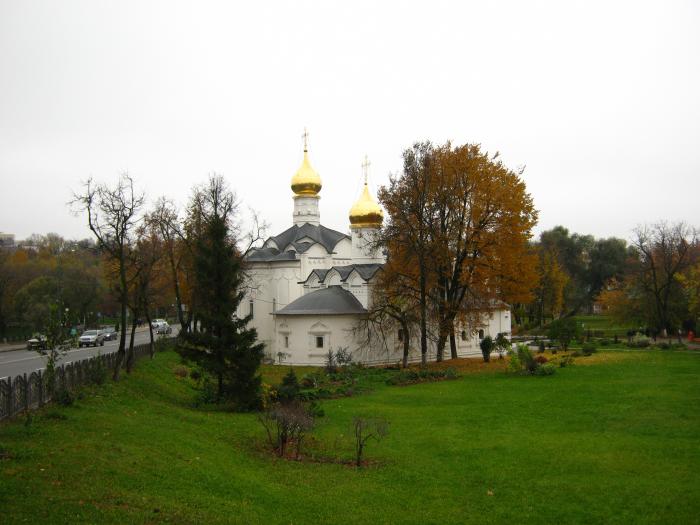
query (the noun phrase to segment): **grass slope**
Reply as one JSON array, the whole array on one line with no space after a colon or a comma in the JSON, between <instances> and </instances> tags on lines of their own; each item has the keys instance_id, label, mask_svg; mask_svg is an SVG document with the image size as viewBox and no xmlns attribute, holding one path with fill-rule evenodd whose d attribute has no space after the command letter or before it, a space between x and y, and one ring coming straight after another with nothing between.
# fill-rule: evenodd
<instances>
[{"instance_id":1,"label":"grass slope","mask_svg":"<svg viewBox=\"0 0 700 525\"><path fill-rule=\"evenodd\" d=\"M201 411L191 407L195 392L172 372L178 361L173 353L158 354L153 362L140 362L137 371L119 384L108 384L70 408L48 408L27 427L22 420L0 425L0 446L6 458L0 461L0 505L3 523L432 523L693 523L700 514L700 356L684 353L627 353L595 355L589 365L561 369L552 377L513 377L484 366L458 380L403 387L378 386L372 393L323 402L326 413L314 434L319 445L340 456L349 456L352 417L359 414L380 415L391 421L391 433L382 443L370 443L368 453L378 464L360 471L340 464L291 462L277 459L262 450L263 431L253 415Z\"/></svg>"}]
</instances>

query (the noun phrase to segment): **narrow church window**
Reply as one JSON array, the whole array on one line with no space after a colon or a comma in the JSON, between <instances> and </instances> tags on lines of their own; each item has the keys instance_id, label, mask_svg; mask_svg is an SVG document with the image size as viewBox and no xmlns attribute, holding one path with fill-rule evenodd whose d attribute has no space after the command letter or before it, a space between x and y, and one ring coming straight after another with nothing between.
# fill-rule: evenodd
<instances>
[{"instance_id":1,"label":"narrow church window","mask_svg":"<svg viewBox=\"0 0 700 525\"><path fill-rule=\"evenodd\" d=\"M317 336L316 339L316 348L323 348L324 346L324 337L322 336Z\"/></svg>"},{"instance_id":2,"label":"narrow church window","mask_svg":"<svg viewBox=\"0 0 700 525\"><path fill-rule=\"evenodd\" d=\"M461 333L461 337L462 341L466 341L467 339L467 335L466 331L463 330Z\"/></svg>"},{"instance_id":3,"label":"narrow church window","mask_svg":"<svg viewBox=\"0 0 700 525\"><path fill-rule=\"evenodd\" d=\"M276 300L277 299L273 298L272 307L272 311L275 312L276 312Z\"/></svg>"},{"instance_id":4,"label":"narrow church window","mask_svg":"<svg viewBox=\"0 0 700 525\"><path fill-rule=\"evenodd\" d=\"M480 329L478 333L479 335L479 339L484 339L484 330L482 329Z\"/></svg>"},{"instance_id":5,"label":"narrow church window","mask_svg":"<svg viewBox=\"0 0 700 525\"><path fill-rule=\"evenodd\" d=\"M251 319L254 318L254 301L251 299L249 302L249 314Z\"/></svg>"},{"instance_id":6,"label":"narrow church window","mask_svg":"<svg viewBox=\"0 0 700 525\"><path fill-rule=\"evenodd\" d=\"M285 335L284 342L285 348L288 348L289 346L289 336Z\"/></svg>"}]
</instances>

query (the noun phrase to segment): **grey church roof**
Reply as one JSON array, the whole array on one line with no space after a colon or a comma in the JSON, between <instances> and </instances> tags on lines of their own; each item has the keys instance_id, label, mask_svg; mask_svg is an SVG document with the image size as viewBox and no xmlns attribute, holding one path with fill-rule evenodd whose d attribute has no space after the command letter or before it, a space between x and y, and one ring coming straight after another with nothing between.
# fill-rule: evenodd
<instances>
[{"instance_id":1,"label":"grey church roof","mask_svg":"<svg viewBox=\"0 0 700 525\"><path fill-rule=\"evenodd\" d=\"M309 278L314 274L318 277L320 283L323 283L331 270L335 269L339 274L341 278L341 281L344 281L349 277L353 270L356 270L360 276L366 281L372 278L383 265L375 263L368 263L364 264L355 264L340 266L334 266L327 270L316 269L312 270L306 280L301 282L304 283L308 282Z\"/></svg>"},{"instance_id":2,"label":"grey church roof","mask_svg":"<svg viewBox=\"0 0 700 525\"><path fill-rule=\"evenodd\" d=\"M260 248L252 251L246 258L250 261L262 261L266 262L271 261L279 261L296 260L296 256L295 252L290 250L285 252L281 252L275 248Z\"/></svg>"},{"instance_id":3,"label":"grey church roof","mask_svg":"<svg viewBox=\"0 0 700 525\"><path fill-rule=\"evenodd\" d=\"M275 313L277 315L331 315L354 314L365 314L366 310L354 295L340 286L331 286L327 288L317 290L302 296Z\"/></svg>"},{"instance_id":4,"label":"grey church roof","mask_svg":"<svg viewBox=\"0 0 700 525\"><path fill-rule=\"evenodd\" d=\"M246 259L250 261L257 261L264 262L294 260L298 257L294 253L303 253L316 243L322 245L328 253L332 253L339 242L344 239L349 239L349 236L321 225L314 225L306 223L301 226L294 225L278 235L270 237L265 243L265 247L252 250ZM291 245L295 249L285 252L280 252ZM269 247L271 241L275 244ZM310 239L310 241L302 239Z\"/></svg>"},{"instance_id":5,"label":"grey church roof","mask_svg":"<svg viewBox=\"0 0 700 525\"><path fill-rule=\"evenodd\" d=\"M283 249L291 244L301 251L305 251L314 243L298 243L301 239L308 238L322 245L328 253L331 253L339 242L344 239L349 239L349 236L321 225L314 225L306 223L301 226L294 225L280 234L272 237L268 240L274 241L278 248Z\"/></svg>"}]
</instances>

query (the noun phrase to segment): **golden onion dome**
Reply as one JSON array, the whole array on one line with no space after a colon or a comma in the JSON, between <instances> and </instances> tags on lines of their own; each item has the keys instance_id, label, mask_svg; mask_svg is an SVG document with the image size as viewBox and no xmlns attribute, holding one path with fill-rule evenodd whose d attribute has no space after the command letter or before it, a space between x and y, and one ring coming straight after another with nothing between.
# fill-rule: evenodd
<instances>
[{"instance_id":1,"label":"golden onion dome","mask_svg":"<svg viewBox=\"0 0 700 525\"><path fill-rule=\"evenodd\" d=\"M383 220L383 211L370 194L367 183L365 182L362 194L352 207L349 214L349 218L351 227L360 228L377 228L381 227Z\"/></svg>"},{"instance_id":2,"label":"golden onion dome","mask_svg":"<svg viewBox=\"0 0 700 525\"><path fill-rule=\"evenodd\" d=\"M291 181L291 188L294 193L298 195L313 196L317 195L320 191L322 187L320 175L313 169L308 158L308 153L305 147L302 164L293 177Z\"/></svg>"}]
</instances>

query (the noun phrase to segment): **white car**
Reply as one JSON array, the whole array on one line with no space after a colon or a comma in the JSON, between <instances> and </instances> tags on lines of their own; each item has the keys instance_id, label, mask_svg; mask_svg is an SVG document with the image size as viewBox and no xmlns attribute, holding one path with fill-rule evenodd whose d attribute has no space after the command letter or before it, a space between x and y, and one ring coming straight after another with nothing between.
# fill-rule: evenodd
<instances>
[{"instance_id":1,"label":"white car","mask_svg":"<svg viewBox=\"0 0 700 525\"><path fill-rule=\"evenodd\" d=\"M105 335L99 330L86 330L80 337L78 341L78 347L89 346L104 346L105 342Z\"/></svg>"},{"instance_id":2,"label":"white car","mask_svg":"<svg viewBox=\"0 0 700 525\"><path fill-rule=\"evenodd\" d=\"M164 334L169 334L173 331L172 330L171 326L166 322L164 321L158 325L155 329L155 333L159 335Z\"/></svg>"},{"instance_id":3,"label":"white car","mask_svg":"<svg viewBox=\"0 0 700 525\"><path fill-rule=\"evenodd\" d=\"M163 324L167 325L168 324L166 320L164 319L154 319L151 321L151 325L152 329L156 330L160 327L159 326Z\"/></svg>"}]
</instances>

